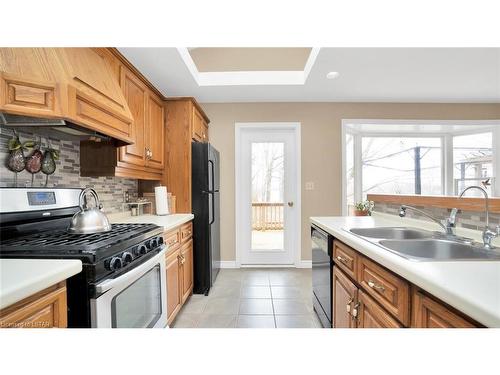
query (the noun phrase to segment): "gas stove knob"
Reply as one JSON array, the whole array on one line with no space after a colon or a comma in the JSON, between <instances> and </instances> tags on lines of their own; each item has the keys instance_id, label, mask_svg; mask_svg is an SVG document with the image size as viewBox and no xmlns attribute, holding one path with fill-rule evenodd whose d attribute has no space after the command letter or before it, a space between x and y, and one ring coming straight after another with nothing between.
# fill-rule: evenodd
<instances>
[{"instance_id":1,"label":"gas stove knob","mask_svg":"<svg viewBox=\"0 0 500 375\"><path fill-rule=\"evenodd\" d=\"M141 245L135 250L136 256L138 256L143 255L147 253L147 251L148 251L146 246L145 245Z\"/></svg>"},{"instance_id":2,"label":"gas stove knob","mask_svg":"<svg viewBox=\"0 0 500 375\"><path fill-rule=\"evenodd\" d=\"M107 268L111 271L113 271L121 268L122 266L122 259L119 257L112 257L109 262L107 266Z\"/></svg>"},{"instance_id":3,"label":"gas stove knob","mask_svg":"<svg viewBox=\"0 0 500 375\"><path fill-rule=\"evenodd\" d=\"M133 255L129 252L124 252L121 257L123 265L126 265L132 262L133 259Z\"/></svg>"},{"instance_id":4,"label":"gas stove knob","mask_svg":"<svg viewBox=\"0 0 500 375\"><path fill-rule=\"evenodd\" d=\"M161 246L164 242L164 241L163 237L159 236L161 237L158 237L158 246Z\"/></svg>"},{"instance_id":5,"label":"gas stove knob","mask_svg":"<svg viewBox=\"0 0 500 375\"><path fill-rule=\"evenodd\" d=\"M157 247L158 245L158 240L157 238L153 238L150 243L151 243L151 247L152 249Z\"/></svg>"}]
</instances>

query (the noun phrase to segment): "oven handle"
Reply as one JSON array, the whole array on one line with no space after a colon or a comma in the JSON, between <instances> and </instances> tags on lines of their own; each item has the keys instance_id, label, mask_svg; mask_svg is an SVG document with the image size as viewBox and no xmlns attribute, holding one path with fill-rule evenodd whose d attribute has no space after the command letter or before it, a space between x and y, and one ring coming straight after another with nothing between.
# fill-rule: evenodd
<instances>
[{"instance_id":1,"label":"oven handle","mask_svg":"<svg viewBox=\"0 0 500 375\"><path fill-rule=\"evenodd\" d=\"M101 294L109 290L117 285L122 283L127 280L135 278L142 274L148 270L153 266L164 260L165 255L166 251L166 246L162 244L162 250L156 255L142 264L131 270L127 272L115 279L109 279L104 281L96 286L96 293Z\"/></svg>"}]
</instances>

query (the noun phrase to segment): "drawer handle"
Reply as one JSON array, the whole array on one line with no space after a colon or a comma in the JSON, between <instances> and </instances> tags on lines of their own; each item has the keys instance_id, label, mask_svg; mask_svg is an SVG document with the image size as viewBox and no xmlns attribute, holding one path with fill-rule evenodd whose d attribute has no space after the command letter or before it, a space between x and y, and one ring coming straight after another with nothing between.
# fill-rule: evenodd
<instances>
[{"instance_id":1,"label":"drawer handle","mask_svg":"<svg viewBox=\"0 0 500 375\"><path fill-rule=\"evenodd\" d=\"M181 264L184 264L185 262L185 257L182 255L180 255L181 259L180 262L181 260Z\"/></svg>"},{"instance_id":2,"label":"drawer handle","mask_svg":"<svg viewBox=\"0 0 500 375\"><path fill-rule=\"evenodd\" d=\"M348 314L350 314L351 308L351 303L352 303L354 299L352 298L350 298L350 299L346 305L346 310Z\"/></svg>"},{"instance_id":3,"label":"drawer handle","mask_svg":"<svg viewBox=\"0 0 500 375\"><path fill-rule=\"evenodd\" d=\"M348 261L347 259L340 256L335 257L338 258L336 259L344 263L347 263Z\"/></svg>"},{"instance_id":4,"label":"drawer handle","mask_svg":"<svg viewBox=\"0 0 500 375\"><path fill-rule=\"evenodd\" d=\"M178 241L175 239L168 241L168 245L172 245L176 243Z\"/></svg>"},{"instance_id":5,"label":"drawer handle","mask_svg":"<svg viewBox=\"0 0 500 375\"><path fill-rule=\"evenodd\" d=\"M379 285L374 282L371 280L368 281L368 286L373 289L379 290L383 292L384 290L385 292L385 287L383 285Z\"/></svg>"}]
</instances>

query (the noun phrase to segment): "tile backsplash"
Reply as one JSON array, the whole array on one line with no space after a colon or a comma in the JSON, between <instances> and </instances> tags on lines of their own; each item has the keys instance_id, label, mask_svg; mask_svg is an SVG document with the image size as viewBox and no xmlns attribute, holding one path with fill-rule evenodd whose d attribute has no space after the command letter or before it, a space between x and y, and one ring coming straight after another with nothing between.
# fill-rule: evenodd
<instances>
[{"instance_id":1,"label":"tile backsplash","mask_svg":"<svg viewBox=\"0 0 500 375\"><path fill-rule=\"evenodd\" d=\"M106 212L113 213L122 211L122 204L124 201L124 193L128 191L131 199L137 198L137 180L115 177L103 177L93 178L80 176L80 164L79 160L80 146L78 141L64 141L50 138L50 144L52 148L60 151L60 159L56 161L57 168L54 174L50 175L48 181L48 187L59 187L63 188L72 187L91 187L95 189L98 194ZM9 170L6 166L7 160L9 153L8 146L8 142L12 137L12 130L0 127L0 157L2 160L0 167L0 187L15 187L14 173ZM31 188L31 175L28 171L23 171L18 174L18 186L22 187L26 186ZM34 187L44 186L46 176L40 172L34 176ZM33 133L19 132L21 142L35 138L37 134ZM47 139L42 137L42 153L47 146Z\"/></svg>"},{"instance_id":2,"label":"tile backsplash","mask_svg":"<svg viewBox=\"0 0 500 375\"><path fill-rule=\"evenodd\" d=\"M475 212L477 211L460 211L457 216L456 225L469 229L478 230L482 230L485 225L485 215L483 211ZM445 208L434 207L414 206L428 213L439 219L443 220L449 217L451 209ZM396 215L399 214L400 205L389 203L375 202L374 211L379 212ZM500 214L496 213L490 213L490 226L500 225ZM415 218L416 219L429 220L428 218L413 211L407 209L407 217Z\"/></svg>"}]
</instances>

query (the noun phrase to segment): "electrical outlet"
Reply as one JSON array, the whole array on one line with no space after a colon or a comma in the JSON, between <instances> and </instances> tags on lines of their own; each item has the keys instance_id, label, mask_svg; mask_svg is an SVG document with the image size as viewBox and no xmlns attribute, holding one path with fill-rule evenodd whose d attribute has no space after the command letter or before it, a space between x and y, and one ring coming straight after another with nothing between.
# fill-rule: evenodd
<instances>
[{"instance_id":1,"label":"electrical outlet","mask_svg":"<svg viewBox=\"0 0 500 375\"><path fill-rule=\"evenodd\" d=\"M314 190L314 182L306 182L305 185L305 190L310 190L308 191Z\"/></svg>"}]
</instances>

